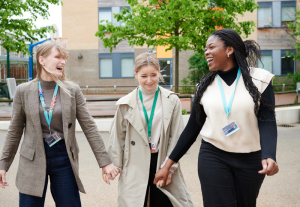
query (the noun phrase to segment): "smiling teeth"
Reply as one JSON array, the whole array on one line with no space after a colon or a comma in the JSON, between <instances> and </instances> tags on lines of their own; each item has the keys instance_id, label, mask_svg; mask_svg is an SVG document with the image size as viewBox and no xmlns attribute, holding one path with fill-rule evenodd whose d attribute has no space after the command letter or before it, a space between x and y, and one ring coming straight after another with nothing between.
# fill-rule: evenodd
<instances>
[{"instance_id":1,"label":"smiling teeth","mask_svg":"<svg viewBox=\"0 0 300 207\"><path fill-rule=\"evenodd\" d=\"M207 62L211 62L213 59L214 58L209 58L208 57Z\"/></svg>"}]
</instances>

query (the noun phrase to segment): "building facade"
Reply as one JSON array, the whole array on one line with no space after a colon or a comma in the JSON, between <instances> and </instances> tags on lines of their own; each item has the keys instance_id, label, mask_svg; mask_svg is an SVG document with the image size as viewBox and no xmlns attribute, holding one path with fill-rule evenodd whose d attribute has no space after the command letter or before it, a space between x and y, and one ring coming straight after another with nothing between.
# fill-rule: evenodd
<instances>
[{"instance_id":1,"label":"building facade","mask_svg":"<svg viewBox=\"0 0 300 207\"><path fill-rule=\"evenodd\" d=\"M133 68L134 60L136 56L150 49L156 53L161 65L161 69L164 69L163 75L166 82L165 85L174 85L174 51L170 51L166 52L164 47L149 48L145 47L130 47L126 41L121 42L110 54L109 48L104 48L101 40L95 36L100 20L107 20L115 24L119 24L113 17L112 13L119 13L123 7L129 7L124 0L63 0L62 15L62 36L69 38L67 48L69 55L69 61L67 65L67 74L68 78L82 86L132 86L137 85L137 81L134 77ZM285 25L290 21L294 21L293 13L297 5L296 1L257 1L261 8L252 13L248 12L243 15L238 17L239 21L253 20L257 26L252 34L246 39L252 39L257 41L261 45L264 68L276 75L285 75L289 72L294 72L299 71L300 65L289 57L285 55L285 51L294 51L293 44L294 40L290 38ZM188 59L195 52L191 51L181 51L179 57L179 80L188 75L189 71ZM261 63L258 67L263 67Z\"/></svg>"}]
</instances>

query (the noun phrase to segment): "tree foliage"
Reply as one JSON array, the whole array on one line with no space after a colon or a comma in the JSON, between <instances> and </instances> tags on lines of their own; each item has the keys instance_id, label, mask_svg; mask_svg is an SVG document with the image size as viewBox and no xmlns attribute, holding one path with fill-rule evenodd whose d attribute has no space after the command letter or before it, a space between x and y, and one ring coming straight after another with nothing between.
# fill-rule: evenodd
<instances>
[{"instance_id":1,"label":"tree foliage","mask_svg":"<svg viewBox=\"0 0 300 207\"><path fill-rule=\"evenodd\" d=\"M293 59L296 60L300 60L300 10L297 10L295 14L295 21L289 23L288 26L289 31L287 31L293 39L295 39L294 45L295 47L296 53L292 53L288 51L287 54L295 58Z\"/></svg>"},{"instance_id":2,"label":"tree foliage","mask_svg":"<svg viewBox=\"0 0 300 207\"><path fill-rule=\"evenodd\" d=\"M45 38L48 32L53 29L52 26L47 26L39 28L35 27L35 22L39 16L45 19L49 18L49 4L57 5L62 1L58 0L0 0L0 39L4 48L10 51L14 51L19 52L28 53L28 46L25 42L36 41L40 38ZM24 13L29 13L31 17L29 18L23 18Z\"/></svg>"},{"instance_id":3,"label":"tree foliage","mask_svg":"<svg viewBox=\"0 0 300 207\"><path fill-rule=\"evenodd\" d=\"M188 80L190 85L196 85L200 80L203 76L209 72L209 68L206 60L203 56L198 53L196 53L191 56L190 57L188 61L189 63L189 74L187 77Z\"/></svg>"},{"instance_id":4,"label":"tree foliage","mask_svg":"<svg viewBox=\"0 0 300 207\"><path fill-rule=\"evenodd\" d=\"M238 22L237 15L248 11L252 12L258 7L254 0L172 0L127 0L126 2L131 6L131 10L123 8L120 14L114 14L114 18L120 22L125 23L125 27L108 22L104 25L100 24L96 35L103 41L104 47L109 47L111 52L115 48L117 44L126 39L130 45L153 47L158 46L167 46L167 50L175 49L175 87L178 87L178 61L179 51L184 50L192 50L203 55L203 48L209 35L217 29L221 27L234 29L240 34L247 36L253 31L255 24L253 21Z\"/></svg>"}]
</instances>

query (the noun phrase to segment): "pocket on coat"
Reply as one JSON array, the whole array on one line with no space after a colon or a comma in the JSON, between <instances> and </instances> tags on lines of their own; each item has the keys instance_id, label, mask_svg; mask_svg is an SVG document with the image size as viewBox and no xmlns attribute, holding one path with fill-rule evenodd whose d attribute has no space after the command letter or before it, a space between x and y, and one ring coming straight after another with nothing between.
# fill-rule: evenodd
<instances>
[{"instance_id":1,"label":"pocket on coat","mask_svg":"<svg viewBox=\"0 0 300 207\"><path fill-rule=\"evenodd\" d=\"M72 156L74 160L77 159L79 151L77 147L71 147Z\"/></svg>"},{"instance_id":2,"label":"pocket on coat","mask_svg":"<svg viewBox=\"0 0 300 207\"><path fill-rule=\"evenodd\" d=\"M26 146L27 145L22 145L21 149L20 150L20 155L27 159L32 161L34 159L35 151L35 150L30 147Z\"/></svg>"}]
</instances>

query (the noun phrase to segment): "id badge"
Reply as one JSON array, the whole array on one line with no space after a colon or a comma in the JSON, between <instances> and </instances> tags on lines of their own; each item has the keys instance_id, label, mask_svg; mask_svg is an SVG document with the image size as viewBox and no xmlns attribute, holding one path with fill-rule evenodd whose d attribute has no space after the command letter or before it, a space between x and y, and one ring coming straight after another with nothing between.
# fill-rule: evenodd
<instances>
[{"instance_id":1,"label":"id badge","mask_svg":"<svg viewBox=\"0 0 300 207\"><path fill-rule=\"evenodd\" d=\"M57 132L55 132L51 134L52 135L47 138L45 138L46 143L51 147L59 141L61 140L61 138Z\"/></svg>"},{"instance_id":2,"label":"id badge","mask_svg":"<svg viewBox=\"0 0 300 207\"><path fill-rule=\"evenodd\" d=\"M156 144L154 143L149 143L150 151L152 152L156 152Z\"/></svg>"},{"instance_id":3,"label":"id badge","mask_svg":"<svg viewBox=\"0 0 300 207\"><path fill-rule=\"evenodd\" d=\"M232 122L223 128L222 129L226 137L230 136L231 135L237 131L239 130L239 128L235 121Z\"/></svg>"}]
</instances>

